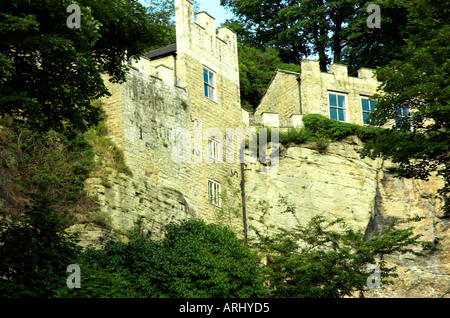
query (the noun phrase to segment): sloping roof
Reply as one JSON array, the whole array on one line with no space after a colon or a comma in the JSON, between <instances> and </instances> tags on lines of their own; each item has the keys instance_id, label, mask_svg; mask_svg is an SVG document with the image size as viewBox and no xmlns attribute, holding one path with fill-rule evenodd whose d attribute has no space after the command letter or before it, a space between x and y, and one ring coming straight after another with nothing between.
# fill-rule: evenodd
<instances>
[{"instance_id":1,"label":"sloping roof","mask_svg":"<svg viewBox=\"0 0 450 318\"><path fill-rule=\"evenodd\" d=\"M147 53L143 56L149 59L155 59L170 55L172 55L176 53L177 47L176 43L175 43L162 48L157 49Z\"/></svg>"}]
</instances>

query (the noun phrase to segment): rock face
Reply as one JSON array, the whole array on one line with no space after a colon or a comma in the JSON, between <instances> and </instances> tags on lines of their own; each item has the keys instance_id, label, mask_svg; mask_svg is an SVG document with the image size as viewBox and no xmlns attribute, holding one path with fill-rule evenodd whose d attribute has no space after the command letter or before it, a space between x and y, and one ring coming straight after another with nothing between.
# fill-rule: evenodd
<instances>
[{"instance_id":1,"label":"rock face","mask_svg":"<svg viewBox=\"0 0 450 318\"><path fill-rule=\"evenodd\" d=\"M450 297L450 220L443 217L441 209L443 202L436 192L442 185L441 180L433 176L428 182L413 179L395 178L393 171L396 167L390 162L381 160L361 159L358 152L362 146L357 137L351 137L341 142L331 143L325 153L320 153L308 146L290 146L281 150L279 168L277 174L267 175L258 173L259 167L256 163L250 167L251 171L247 173L246 191L250 197L248 201L248 211L249 223L260 230L269 231L275 227L293 227L298 223L304 225L314 214L332 218L343 217L354 229L366 234L383 229L394 218L404 219L416 216L424 217L422 221L406 224L415 227L415 233L423 235L422 240L436 242L441 251L425 252L425 257L417 257L413 255L393 256L388 259L390 263L396 265L398 277L393 285L383 286L379 289L373 289L365 296L370 297Z\"/></svg>"},{"instance_id":2,"label":"rock face","mask_svg":"<svg viewBox=\"0 0 450 318\"><path fill-rule=\"evenodd\" d=\"M272 174L260 173L262 167L260 163L246 165L245 179L247 218L250 236L254 235L251 227L268 232L280 227L291 228L298 224L306 224L310 218L316 215L322 215L328 218L343 217L350 226L366 235L381 230L394 218L406 219L417 215L425 218L411 225L415 227L415 233L423 235L422 240L436 242L441 251L426 252L424 257L417 257L413 255L393 256L388 259L389 263L397 266L398 277L394 284L370 290L365 297L450 297L450 220L444 217L440 209L443 203L436 191L442 186L441 180L433 176L428 182L411 179L396 178L394 174L395 166L390 162L381 160L361 159L358 152L363 147L357 137L349 137L341 142L331 143L323 154L314 149L314 144L298 146L281 147L278 171ZM91 179L86 187L99 198L107 226L91 226L80 228L85 234L85 244L98 242L107 238L114 233L126 234L140 219L144 233L154 238L160 236L161 231L168 222L185 218L201 217L189 203L189 198L196 189L190 188L180 191L165 187L162 181L159 186L145 181L140 175L131 177L120 174L110 174L109 188L99 184L99 180ZM241 236L242 232L241 194L233 195L229 194L221 216L210 215L207 220L229 225ZM238 190L240 185L236 182L232 185Z\"/></svg>"}]
</instances>

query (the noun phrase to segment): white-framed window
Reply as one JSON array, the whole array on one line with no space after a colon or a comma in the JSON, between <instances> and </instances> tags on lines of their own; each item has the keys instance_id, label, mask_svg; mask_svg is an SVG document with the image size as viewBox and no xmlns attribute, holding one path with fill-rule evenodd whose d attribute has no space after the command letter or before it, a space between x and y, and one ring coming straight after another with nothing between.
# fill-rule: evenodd
<instances>
[{"instance_id":1,"label":"white-framed window","mask_svg":"<svg viewBox=\"0 0 450 318\"><path fill-rule=\"evenodd\" d=\"M361 97L362 114L363 124L364 125L370 125L369 121L368 120L370 113L375 109L376 101L372 100L371 100L367 97Z\"/></svg>"},{"instance_id":2,"label":"white-framed window","mask_svg":"<svg viewBox=\"0 0 450 318\"><path fill-rule=\"evenodd\" d=\"M220 191L220 183L217 182L212 180L208 179L208 202L214 205L219 207L221 206Z\"/></svg>"},{"instance_id":3,"label":"white-framed window","mask_svg":"<svg viewBox=\"0 0 450 318\"><path fill-rule=\"evenodd\" d=\"M337 93L333 92L329 92L328 95L329 111L330 115L330 119L332 119L345 122L346 120L346 113L347 95L345 94Z\"/></svg>"},{"instance_id":4,"label":"white-framed window","mask_svg":"<svg viewBox=\"0 0 450 318\"><path fill-rule=\"evenodd\" d=\"M209 138L208 141L208 153L209 157L216 161L221 161L220 158L220 144L219 142Z\"/></svg>"},{"instance_id":5,"label":"white-framed window","mask_svg":"<svg viewBox=\"0 0 450 318\"><path fill-rule=\"evenodd\" d=\"M204 96L214 101L215 99L215 73L212 71L204 67L203 69L204 89Z\"/></svg>"}]
</instances>

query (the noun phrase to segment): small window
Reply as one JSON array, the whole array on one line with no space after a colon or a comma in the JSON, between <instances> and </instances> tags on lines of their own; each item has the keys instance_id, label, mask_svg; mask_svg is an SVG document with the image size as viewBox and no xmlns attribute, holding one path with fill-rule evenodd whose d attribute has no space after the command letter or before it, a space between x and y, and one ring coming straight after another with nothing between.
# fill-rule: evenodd
<instances>
[{"instance_id":1,"label":"small window","mask_svg":"<svg viewBox=\"0 0 450 318\"><path fill-rule=\"evenodd\" d=\"M395 125L397 129L407 129L407 119L409 112L409 107L404 105L400 105L402 106L396 106L395 109L396 118L395 119Z\"/></svg>"},{"instance_id":2,"label":"small window","mask_svg":"<svg viewBox=\"0 0 450 318\"><path fill-rule=\"evenodd\" d=\"M346 121L346 117L345 113L346 107L346 95L333 93L329 93L328 95L329 99L329 104L330 118L335 120L342 121Z\"/></svg>"},{"instance_id":3,"label":"small window","mask_svg":"<svg viewBox=\"0 0 450 318\"><path fill-rule=\"evenodd\" d=\"M220 193L220 184L217 182L210 180L208 180L208 202L214 205L219 207L221 206Z\"/></svg>"},{"instance_id":4,"label":"small window","mask_svg":"<svg viewBox=\"0 0 450 318\"><path fill-rule=\"evenodd\" d=\"M368 99L363 97L362 99L361 97L362 112L363 124L366 125L371 125L369 122L369 116L372 111L374 111L376 103L376 101Z\"/></svg>"},{"instance_id":5,"label":"small window","mask_svg":"<svg viewBox=\"0 0 450 318\"><path fill-rule=\"evenodd\" d=\"M208 139L208 151L209 157L215 160L216 161L220 161L220 143L214 140L210 139Z\"/></svg>"},{"instance_id":6,"label":"small window","mask_svg":"<svg viewBox=\"0 0 450 318\"><path fill-rule=\"evenodd\" d=\"M204 91L205 97L209 98L209 99L213 100L215 99L214 95L215 85L215 74L211 71L205 68L203 69L204 85Z\"/></svg>"}]
</instances>

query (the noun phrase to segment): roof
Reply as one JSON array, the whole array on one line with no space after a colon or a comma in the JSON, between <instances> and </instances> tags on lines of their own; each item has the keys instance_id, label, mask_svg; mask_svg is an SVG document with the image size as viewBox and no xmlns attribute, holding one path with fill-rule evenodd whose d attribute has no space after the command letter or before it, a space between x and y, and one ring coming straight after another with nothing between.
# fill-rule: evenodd
<instances>
[{"instance_id":1,"label":"roof","mask_svg":"<svg viewBox=\"0 0 450 318\"><path fill-rule=\"evenodd\" d=\"M176 43L155 50L144 54L144 58L145 57L149 59L155 59L167 56L176 54L177 48L177 47Z\"/></svg>"}]
</instances>

